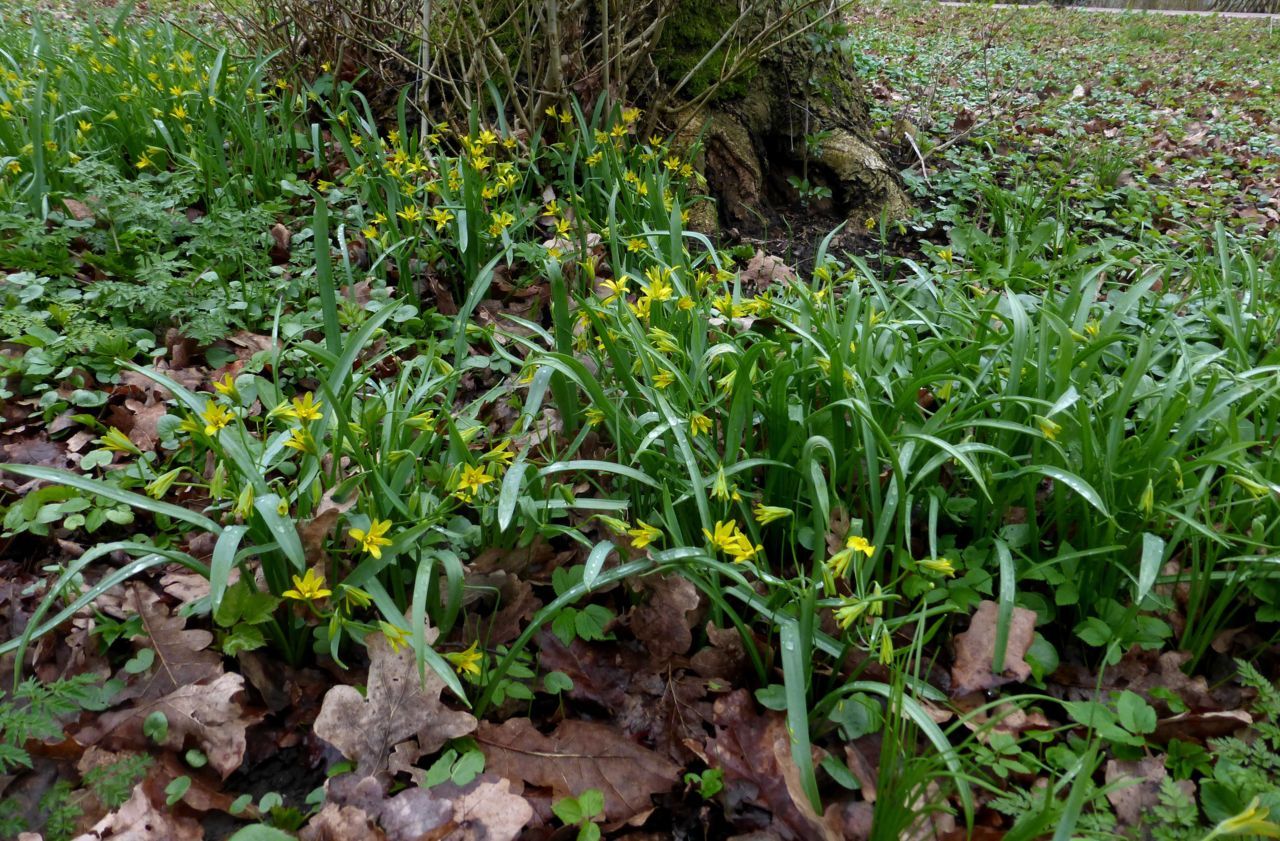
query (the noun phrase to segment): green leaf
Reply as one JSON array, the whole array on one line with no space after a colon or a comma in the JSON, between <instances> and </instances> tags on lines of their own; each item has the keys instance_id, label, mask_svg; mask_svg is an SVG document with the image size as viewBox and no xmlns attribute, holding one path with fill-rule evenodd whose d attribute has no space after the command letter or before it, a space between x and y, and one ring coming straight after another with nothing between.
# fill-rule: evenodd
<instances>
[{"instance_id":1,"label":"green leaf","mask_svg":"<svg viewBox=\"0 0 1280 841\"><path fill-rule=\"evenodd\" d=\"M296 841L295 836L276 828L263 824L255 824L242 828L228 838L228 841ZM248 795L243 795L244 798L253 799ZM236 803L241 802L238 798Z\"/></svg>"},{"instance_id":2,"label":"green leaf","mask_svg":"<svg viewBox=\"0 0 1280 841\"><path fill-rule=\"evenodd\" d=\"M0 470L26 477L66 486L131 506L135 508L190 524L216 535L222 531L221 526L200 514L185 508L156 500L146 496L123 490L110 483L85 477L79 474L64 470L33 465L9 464L0 464Z\"/></svg>"},{"instance_id":3,"label":"green leaf","mask_svg":"<svg viewBox=\"0 0 1280 841\"><path fill-rule=\"evenodd\" d=\"M1117 701L1117 714L1120 725L1131 733L1142 735L1153 733L1156 729L1157 717L1155 710L1139 695L1129 690L1124 690Z\"/></svg>"},{"instance_id":4,"label":"green leaf","mask_svg":"<svg viewBox=\"0 0 1280 841\"><path fill-rule=\"evenodd\" d=\"M1142 549L1135 601L1135 605L1140 605L1152 589L1161 568L1165 549L1165 541L1158 536L1150 533L1143 533L1142 538Z\"/></svg>"},{"instance_id":5,"label":"green leaf","mask_svg":"<svg viewBox=\"0 0 1280 841\"><path fill-rule=\"evenodd\" d=\"M604 815L605 801L602 791L598 789L593 788L586 790L578 795L578 804L585 818L590 818L602 817Z\"/></svg>"},{"instance_id":6,"label":"green leaf","mask_svg":"<svg viewBox=\"0 0 1280 841\"><path fill-rule=\"evenodd\" d=\"M124 670L130 674L139 674L148 670L154 662L155 656L155 650L151 648L143 648L138 651L135 656L125 663Z\"/></svg>"},{"instance_id":7,"label":"green leaf","mask_svg":"<svg viewBox=\"0 0 1280 841\"><path fill-rule=\"evenodd\" d=\"M183 775L172 780L165 788L166 798L166 805L172 806L180 800L190 788L191 784L191 780L189 776Z\"/></svg>"},{"instance_id":8,"label":"green leaf","mask_svg":"<svg viewBox=\"0 0 1280 841\"><path fill-rule=\"evenodd\" d=\"M142 727L142 731L145 736L155 742L159 743L164 741L167 737L169 729L169 725L166 715L161 711L157 710L149 714L144 720Z\"/></svg>"},{"instance_id":9,"label":"green leaf","mask_svg":"<svg viewBox=\"0 0 1280 841\"><path fill-rule=\"evenodd\" d=\"M572 679L565 673L558 671L553 671L545 675L543 679L544 690L551 694L559 694L562 692L571 691L574 686Z\"/></svg>"},{"instance_id":10,"label":"green leaf","mask_svg":"<svg viewBox=\"0 0 1280 841\"><path fill-rule=\"evenodd\" d=\"M552 810L554 814L561 822L567 826L577 825L584 820L584 814L576 797L566 797L552 804Z\"/></svg>"}]
</instances>

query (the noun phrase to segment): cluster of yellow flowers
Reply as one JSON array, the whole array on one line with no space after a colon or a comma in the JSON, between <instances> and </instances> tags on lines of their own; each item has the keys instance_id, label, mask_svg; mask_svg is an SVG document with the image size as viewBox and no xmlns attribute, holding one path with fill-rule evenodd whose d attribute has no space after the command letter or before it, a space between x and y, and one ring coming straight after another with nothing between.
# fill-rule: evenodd
<instances>
[{"instance_id":1,"label":"cluster of yellow flowers","mask_svg":"<svg viewBox=\"0 0 1280 841\"><path fill-rule=\"evenodd\" d=\"M743 563L755 559L763 550L763 545L753 544L749 536L742 531L735 521L729 521L717 521L712 530L703 529L704 536L714 549L726 553L737 563Z\"/></svg>"}]
</instances>

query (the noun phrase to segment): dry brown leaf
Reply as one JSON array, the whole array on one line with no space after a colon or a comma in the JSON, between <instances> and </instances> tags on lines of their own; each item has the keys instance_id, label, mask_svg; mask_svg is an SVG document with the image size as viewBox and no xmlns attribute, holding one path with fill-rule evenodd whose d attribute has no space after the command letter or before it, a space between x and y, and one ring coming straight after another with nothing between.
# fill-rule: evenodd
<instances>
[{"instance_id":1,"label":"dry brown leaf","mask_svg":"<svg viewBox=\"0 0 1280 841\"><path fill-rule=\"evenodd\" d=\"M663 667L656 671L651 660L634 647L611 643L586 643L576 638L568 648L552 634L544 631L537 636L541 667L566 673L574 683L568 694L571 699L592 701L612 713L616 724L628 735L682 765L692 758L687 741L701 742L705 737L705 726L712 718L711 705L706 699L711 681Z\"/></svg>"},{"instance_id":2,"label":"dry brown leaf","mask_svg":"<svg viewBox=\"0 0 1280 841\"><path fill-rule=\"evenodd\" d=\"M736 628L721 629L708 622L705 628L709 644L695 653L691 659L691 666L700 675L707 678L721 678L733 684L742 675L747 663L747 656L741 635Z\"/></svg>"},{"instance_id":3,"label":"dry brown leaf","mask_svg":"<svg viewBox=\"0 0 1280 841\"><path fill-rule=\"evenodd\" d=\"M360 776L378 775L386 771L389 755L397 744L415 735L423 752L433 753L448 740L470 733L476 726L476 720L470 714L449 709L439 699L446 684L429 668L425 671L425 682L421 681L413 651L406 645L396 652L380 633L365 638L371 662L366 695L362 696L353 686L334 686L326 695L314 728L315 734L328 742L357 764L356 774ZM427 643L434 642L438 632L428 629Z\"/></svg>"},{"instance_id":4,"label":"dry brown leaf","mask_svg":"<svg viewBox=\"0 0 1280 841\"><path fill-rule=\"evenodd\" d=\"M270 251L270 256L274 264L278 265L287 262L291 253L292 232L284 224L276 223L270 229L272 244Z\"/></svg>"},{"instance_id":5,"label":"dry brown leaf","mask_svg":"<svg viewBox=\"0 0 1280 841\"><path fill-rule=\"evenodd\" d=\"M358 820L377 823L388 841L418 841L422 839L440 839L444 841L509 841L517 837L535 812L525 799L510 791L511 781L486 773L462 788L448 782L430 788L412 787L388 798L382 784L373 777L356 778L351 774L331 779L325 786L329 802L321 814L330 813L322 829L342 818L354 827ZM364 836L319 835L310 836L304 833L303 841Z\"/></svg>"},{"instance_id":6,"label":"dry brown leaf","mask_svg":"<svg viewBox=\"0 0 1280 841\"><path fill-rule=\"evenodd\" d=\"M132 415L131 425L127 433L130 440L141 450L145 452L154 451L159 440L158 423L168 412L167 406L163 402L145 403L132 399L125 399L124 406Z\"/></svg>"},{"instance_id":7,"label":"dry brown leaf","mask_svg":"<svg viewBox=\"0 0 1280 841\"><path fill-rule=\"evenodd\" d=\"M784 282L796 279L796 273L779 257L774 255L765 255L762 250L757 249L755 255L749 260L747 266L740 272L740 278L744 285L761 291L776 282Z\"/></svg>"},{"instance_id":8,"label":"dry brown leaf","mask_svg":"<svg viewBox=\"0 0 1280 841\"><path fill-rule=\"evenodd\" d=\"M1161 783L1167 776L1164 756L1157 755L1144 758L1138 761L1126 761L1108 760L1105 768L1106 796L1122 826L1136 826L1148 811L1159 804Z\"/></svg>"},{"instance_id":9,"label":"dry brown leaf","mask_svg":"<svg viewBox=\"0 0 1280 841\"><path fill-rule=\"evenodd\" d=\"M679 779L679 766L656 753L633 742L615 728L605 724L575 720L563 720L551 735L542 735L528 718L507 719L501 726L482 721L476 738L486 756L486 770L501 776L552 790L555 799L577 795L592 787L604 792L606 819L610 822L643 820L653 809L652 796L669 790Z\"/></svg>"},{"instance_id":10,"label":"dry brown leaf","mask_svg":"<svg viewBox=\"0 0 1280 841\"><path fill-rule=\"evenodd\" d=\"M116 703L132 700L149 701L168 695L178 689L211 679L222 672L222 656L206 649L213 641L213 634L207 631L185 629L186 620L171 614L158 595L141 583L129 587L124 603L125 610L137 613L141 620L147 642L155 652L154 664L147 673L116 696Z\"/></svg>"},{"instance_id":11,"label":"dry brown leaf","mask_svg":"<svg viewBox=\"0 0 1280 841\"><path fill-rule=\"evenodd\" d=\"M771 830L784 841L807 841L811 839L839 839L839 835L817 815L800 789L798 772L790 752L790 740L784 716L773 712L758 714L750 694L745 690L738 690L717 700L715 704L716 736L706 743L707 762L724 771L725 798L731 813L744 806L760 807L773 815Z\"/></svg>"},{"instance_id":12,"label":"dry brown leaf","mask_svg":"<svg viewBox=\"0 0 1280 841\"><path fill-rule=\"evenodd\" d=\"M334 803L327 803L324 807L299 833L299 841L383 841L387 836L374 826L370 818L363 810L353 806L340 806Z\"/></svg>"},{"instance_id":13,"label":"dry brown leaf","mask_svg":"<svg viewBox=\"0 0 1280 841\"><path fill-rule=\"evenodd\" d=\"M1034 611L1015 606L1009 625L1003 672L997 676L992 670L997 635L998 605L995 601L986 600L981 602L973 616L968 630L955 637L955 661L952 667L952 695L959 695L994 688L1007 683L1026 680L1031 674L1031 668L1024 658L1034 639L1036 615Z\"/></svg>"},{"instance_id":14,"label":"dry brown leaf","mask_svg":"<svg viewBox=\"0 0 1280 841\"><path fill-rule=\"evenodd\" d=\"M667 665L674 655L686 655L692 644L692 629L696 620L691 616L701 604L698 590L689 580L674 574L661 576L650 576L642 579L642 586L650 593L648 601L633 610L629 620L631 631L645 646L654 665Z\"/></svg>"},{"instance_id":15,"label":"dry brown leaf","mask_svg":"<svg viewBox=\"0 0 1280 841\"><path fill-rule=\"evenodd\" d=\"M1242 729L1249 727L1253 722L1253 717L1244 710L1199 713L1184 713L1159 720L1152 738L1162 743L1172 739L1187 741L1199 741L1231 735Z\"/></svg>"},{"instance_id":16,"label":"dry brown leaf","mask_svg":"<svg viewBox=\"0 0 1280 841\"><path fill-rule=\"evenodd\" d=\"M74 841L104 841L109 838L115 841L199 841L205 837L200 824L193 819L171 815L166 809L157 807L153 804L142 783L134 787L131 798L118 810L107 815L89 831L77 837Z\"/></svg>"},{"instance_id":17,"label":"dry brown leaf","mask_svg":"<svg viewBox=\"0 0 1280 841\"><path fill-rule=\"evenodd\" d=\"M313 517L298 529L305 557L312 558L320 556L324 549L324 543L333 531L340 517L355 504L357 497L353 493L346 502L334 502L334 495L339 487L335 486L324 493Z\"/></svg>"},{"instance_id":18,"label":"dry brown leaf","mask_svg":"<svg viewBox=\"0 0 1280 841\"><path fill-rule=\"evenodd\" d=\"M175 750L183 749L191 739L207 755L210 766L225 778L240 766L245 752L247 727L261 719L260 715L246 712L234 698L244 687L243 677L237 674L224 674L211 684L185 686L156 700L140 700L129 708L105 713L75 735L76 740L83 745L101 744L111 749L146 748L150 742L142 731L143 721L153 712L163 712L168 722L168 733L160 745Z\"/></svg>"},{"instance_id":19,"label":"dry brown leaf","mask_svg":"<svg viewBox=\"0 0 1280 841\"><path fill-rule=\"evenodd\" d=\"M446 841L509 841L518 837L522 829L533 818L533 809L524 798L511 792L510 780L503 779L496 781L484 781L454 800L453 821L457 828L446 837Z\"/></svg>"}]
</instances>

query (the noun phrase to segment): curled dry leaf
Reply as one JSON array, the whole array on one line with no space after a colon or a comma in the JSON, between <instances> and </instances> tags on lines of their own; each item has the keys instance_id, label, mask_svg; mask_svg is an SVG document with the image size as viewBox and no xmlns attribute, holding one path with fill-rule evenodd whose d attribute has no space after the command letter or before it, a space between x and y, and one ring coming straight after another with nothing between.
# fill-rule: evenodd
<instances>
[{"instance_id":1,"label":"curled dry leaf","mask_svg":"<svg viewBox=\"0 0 1280 841\"><path fill-rule=\"evenodd\" d=\"M486 758L486 769L494 774L552 790L554 799L575 796L592 787L605 793L605 819L611 823L640 822L653 810L652 795L670 790L679 778L680 767L662 756L633 742L615 728L605 724L575 720L563 720L551 735L541 734L528 718L508 719L500 726L482 722L476 738Z\"/></svg>"},{"instance_id":2,"label":"curled dry leaf","mask_svg":"<svg viewBox=\"0 0 1280 841\"><path fill-rule=\"evenodd\" d=\"M155 700L140 700L128 708L105 713L75 735L76 741L84 745L100 744L110 749L146 749L150 743L142 729L144 720L154 712L164 713L168 723L167 733L159 745L175 750L197 745L206 754L210 766L224 778L240 766L245 753L247 728L261 719L261 714L246 712L234 698L244 687L243 677L237 674L223 674L210 684L186 686Z\"/></svg>"},{"instance_id":3,"label":"curled dry leaf","mask_svg":"<svg viewBox=\"0 0 1280 841\"><path fill-rule=\"evenodd\" d=\"M199 841L205 837L201 824L190 818L174 816L164 807L157 808L149 797L144 784L140 783L134 787L131 798L119 809L107 815L87 832L77 837L74 841L161 841Z\"/></svg>"},{"instance_id":4,"label":"curled dry leaf","mask_svg":"<svg viewBox=\"0 0 1280 841\"><path fill-rule=\"evenodd\" d=\"M424 682L420 680L414 653L406 646L395 652L382 634L373 634L365 639L371 661L366 695L362 696L353 686L336 686L328 690L315 724L315 733L357 763L356 775L369 776L385 773L392 748L415 735L423 753L433 753L448 740L470 733L477 725L471 714L448 709L439 698L446 685L430 668L426 670ZM433 642L438 632L429 629L427 643Z\"/></svg>"},{"instance_id":5,"label":"curled dry leaf","mask_svg":"<svg viewBox=\"0 0 1280 841\"><path fill-rule=\"evenodd\" d=\"M1012 682L1026 680L1031 674L1031 668L1024 658L1034 639L1036 615L1034 611L1015 606L1009 625L1003 672L996 675L992 669L997 636L998 606L994 601L987 600L981 602L973 616L968 630L955 637L955 661L952 667L952 695L961 695L994 688Z\"/></svg>"}]
</instances>

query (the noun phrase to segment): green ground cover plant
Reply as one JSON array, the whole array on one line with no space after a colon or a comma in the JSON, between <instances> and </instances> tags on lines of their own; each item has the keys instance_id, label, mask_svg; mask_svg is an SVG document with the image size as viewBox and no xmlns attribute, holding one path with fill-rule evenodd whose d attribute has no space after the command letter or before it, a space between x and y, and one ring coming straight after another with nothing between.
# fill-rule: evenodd
<instances>
[{"instance_id":1,"label":"green ground cover plant","mask_svg":"<svg viewBox=\"0 0 1280 841\"><path fill-rule=\"evenodd\" d=\"M531 820L599 838L651 813L661 832L700 822L718 834L767 825L786 837L904 837L993 832L1016 838L1275 836L1275 690L1266 677L1280 612L1280 243L1258 192L1276 165L1275 135L1244 130L1275 118L1270 55L1209 23L1111 24L1121 55L1143 73L1076 95L1067 67L1027 45L1050 36L1050 14L947 9L909 62L917 6L889 5L858 12L839 47L864 66L887 131L915 123L917 216L836 222L802 266L693 226L708 201L697 145L640 133L645 114L631 105L553 104L536 134L504 122L420 123L406 93L383 115L330 69L303 85L196 20L160 21L131 9L51 18L4 6L0 44L0 223L5 371L4 564L0 772L27 766L60 782L0 813L6 832L41 827L49 839L141 817L190 838L215 811L256 823L235 837L283 837L355 807L393 837L399 812L458 815L484 801L492 837L515 837ZM306 740L328 759L294 791L255 790L256 737L286 751ZM1255 59L1208 152L1185 142L1207 101L1183 94ZM1142 88L1184 40L1229 51L1229 61ZM1178 147L1164 157L1132 117L1154 96L1176 98L1156 124ZM1052 37L1099 62L1075 16ZM112 752L105 764L77 766L87 750Z\"/></svg>"}]
</instances>

